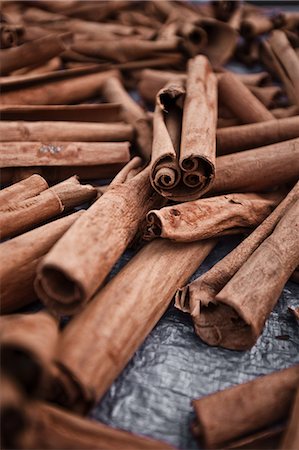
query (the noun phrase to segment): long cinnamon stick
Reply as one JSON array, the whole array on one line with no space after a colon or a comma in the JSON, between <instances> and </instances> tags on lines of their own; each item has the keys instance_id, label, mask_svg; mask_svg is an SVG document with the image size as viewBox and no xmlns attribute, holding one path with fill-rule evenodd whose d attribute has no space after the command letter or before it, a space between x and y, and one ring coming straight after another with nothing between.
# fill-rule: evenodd
<instances>
[{"instance_id":1,"label":"long cinnamon stick","mask_svg":"<svg viewBox=\"0 0 299 450\"><path fill-rule=\"evenodd\" d=\"M259 225L271 212L282 198L279 194L262 195L254 194L229 194L223 196L213 197L166 207L156 211L150 211L147 215L147 228L145 234L146 238L162 237L180 242L189 242L231 234L237 234L252 227Z\"/></svg>"},{"instance_id":2,"label":"long cinnamon stick","mask_svg":"<svg viewBox=\"0 0 299 450\"><path fill-rule=\"evenodd\" d=\"M275 144L220 157L216 161L217 176L209 193L230 192L245 192L260 191L281 184L290 182L294 182L298 179L299 167L299 138Z\"/></svg>"},{"instance_id":3,"label":"long cinnamon stick","mask_svg":"<svg viewBox=\"0 0 299 450\"><path fill-rule=\"evenodd\" d=\"M3 243L0 246L1 263L0 268L0 276L1 282L0 286L1 304L1 313L4 314L12 312L25 305L37 299L33 284L36 274L36 269L42 258L80 216L84 212L80 211L65 217L51 222Z\"/></svg>"},{"instance_id":4,"label":"long cinnamon stick","mask_svg":"<svg viewBox=\"0 0 299 450\"><path fill-rule=\"evenodd\" d=\"M132 139L133 130L131 126L124 123L99 123L73 122L48 121L24 122L17 121L15 122L5 121L0 123L0 142L11 141L41 141L45 142L49 141L92 142L99 142L128 141Z\"/></svg>"},{"instance_id":5,"label":"long cinnamon stick","mask_svg":"<svg viewBox=\"0 0 299 450\"><path fill-rule=\"evenodd\" d=\"M58 324L56 319L45 312L39 312L34 314L15 314L0 317L1 329L0 334L1 350L1 362L3 372L18 383L27 394L34 395L39 395L47 383L53 358L55 354L58 337Z\"/></svg>"},{"instance_id":6,"label":"long cinnamon stick","mask_svg":"<svg viewBox=\"0 0 299 450\"><path fill-rule=\"evenodd\" d=\"M299 431L298 427L299 419L299 388L293 402L292 409L287 430L284 437L281 445L281 449L287 450L294 450L298 449L299 443Z\"/></svg>"},{"instance_id":7,"label":"long cinnamon stick","mask_svg":"<svg viewBox=\"0 0 299 450\"><path fill-rule=\"evenodd\" d=\"M277 119L265 122L229 127L217 131L217 155L223 155L266 145L294 138L299 137L299 116L294 116L281 119Z\"/></svg>"},{"instance_id":8,"label":"long cinnamon stick","mask_svg":"<svg viewBox=\"0 0 299 450\"><path fill-rule=\"evenodd\" d=\"M116 178L106 193L94 203L71 230L59 242L45 258L39 268L36 284L37 293L47 306L59 313L66 313L73 314L81 309L102 283L117 260L134 237L140 223L154 204L158 205L161 201L151 188L148 178L149 169L146 169L135 175L140 160L137 158L128 165L130 170L125 167Z\"/></svg>"},{"instance_id":9,"label":"long cinnamon stick","mask_svg":"<svg viewBox=\"0 0 299 450\"><path fill-rule=\"evenodd\" d=\"M99 292L82 312L75 317L62 333L56 358L66 377L61 381L65 383L65 393L74 391L74 396L69 395L65 403L69 408L81 412L91 405L91 401L101 398L165 311L176 289L186 281L215 245L215 241L208 241L185 244L175 244L165 241L157 240L147 245ZM168 277L168 282L164 283L165 272L169 267L169 261L172 261L172 269ZM85 359L89 352L93 353L93 358ZM83 337L81 332L85 329L89 331Z\"/></svg>"},{"instance_id":10,"label":"long cinnamon stick","mask_svg":"<svg viewBox=\"0 0 299 450\"><path fill-rule=\"evenodd\" d=\"M45 179L39 175L35 174L25 180L16 183L11 186L0 190L0 209L2 209L10 203L16 203L30 198L35 196L48 189L48 185Z\"/></svg>"},{"instance_id":11,"label":"long cinnamon stick","mask_svg":"<svg viewBox=\"0 0 299 450\"><path fill-rule=\"evenodd\" d=\"M282 370L266 376L259 377L254 380L204 397L193 401L193 404L197 419L197 423L194 428L194 432L199 439L204 444L206 448L222 448L227 445L230 441L255 432L276 423L281 420L286 419L290 409L299 380L299 366L297 365L288 369Z\"/></svg>"}]
</instances>

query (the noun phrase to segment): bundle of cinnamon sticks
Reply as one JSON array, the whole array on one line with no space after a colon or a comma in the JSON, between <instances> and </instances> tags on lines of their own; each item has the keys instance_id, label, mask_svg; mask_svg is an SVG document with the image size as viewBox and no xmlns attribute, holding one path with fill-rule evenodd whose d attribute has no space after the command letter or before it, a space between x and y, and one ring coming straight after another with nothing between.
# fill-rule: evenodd
<instances>
[{"instance_id":1,"label":"bundle of cinnamon sticks","mask_svg":"<svg viewBox=\"0 0 299 450\"><path fill-rule=\"evenodd\" d=\"M2 396L0 406L2 448L39 449L172 449L167 434L163 442L97 424L83 417L99 402L173 301L177 309L191 316L197 341L235 351L246 351L258 344L264 328L288 280L299 281L299 12L270 11L239 1L186 2L182 1L64 1L2 1L0 13L0 116L0 290L1 298L0 339ZM193 433L205 448L298 448L298 406L299 372L294 360L290 368L193 401L196 417ZM240 235L240 244L198 279L188 281L223 236ZM260 72L235 73L227 63L234 61L247 66L259 63ZM110 271L130 247L135 255L114 277ZM292 306L287 314L292 325L298 323L298 308ZM71 321L61 328L62 316L69 316Z\"/></svg>"}]
</instances>

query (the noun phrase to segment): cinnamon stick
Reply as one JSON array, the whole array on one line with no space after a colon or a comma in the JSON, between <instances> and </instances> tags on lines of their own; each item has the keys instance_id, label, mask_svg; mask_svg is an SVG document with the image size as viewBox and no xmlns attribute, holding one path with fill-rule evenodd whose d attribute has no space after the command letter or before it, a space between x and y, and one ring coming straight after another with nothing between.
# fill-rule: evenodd
<instances>
[{"instance_id":1,"label":"cinnamon stick","mask_svg":"<svg viewBox=\"0 0 299 450\"><path fill-rule=\"evenodd\" d=\"M252 93L260 100L260 102L264 104L267 109L272 108L276 106L279 101L279 99L282 95L282 91L281 87L277 86L266 86L262 87L254 86L250 86L249 88Z\"/></svg>"},{"instance_id":2,"label":"cinnamon stick","mask_svg":"<svg viewBox=\"0 0 299 450\"><path fill-rule=\"evenodd\" d=\"M43 179L40 175L36 174L24 180L16 183L11 186L0 190L0 209L2 209L10 203L16 203L30 198L35 196L48 189L48 185L45 179Z\"/></svg>"},{"instance_id":3,"label":"cinnamon stick","mask_svg":"<svg viewBox=\"0 0 299 450\"><path fill-rule=\"evenodd\" d=\"M0 267L0 276L1 282L0 286L1 302L1 314L10 313L28 304L37 299L33 284L36 274L36 269L42 258L80 216L84 212L80 211L65 217L51 222L3 243L0 246L1 261L3 262Z\"/></svg>"},{"instance_id":4,"label":"cinnamon stick","mask_svg":"<svg viewBox=\"0 0 299 450\"><path fill-rule=\"evenodd\" d=\"M97 193L96 189L90 185L81 185L79 180L77 176L74 176L58 184L54 185L51 189L53 191L57 194L63 205L65 210L70 209L74 207L90 201L96 197Z\"/></svg>"},{"instance_id":5,"label":"cinnamon stick","mask_svg":"<svg viewBox=\"0 0 299 450\"><path fill-rule=\"evenodd\" d=\"M218 81L219 98L234 114L237 117L244 123L262 122L273 119L274 117L266 108L250 91L240 79L232 73L226 73L221 75Z\"/></svg>"},{"instance_id":6,"label":"cinnamon stick","mask_svg":"<svg viewBox=\"0 0 299 450\"><path fill-rule=\"evenodd\" d=\"M40 395L48 381L50 370L55 353L58 340L58 324L56 319L44 311L32 314L15 314L0 317L1 329L0 334L1 350L1 359L2 369L4 373L19 384L24 392L30 395Z\"/></svg>"},{"instance_id":7,"label":"cinnamon stick","mask_svg":"<svg viewBox=\"0 0 299 450\"><path fill-rule=\"evenodd\" d=\"M159 237L174 240L180 242L188 242L226 235L236 234L258 225L269 215L281 199L281 194L275 194L262 195L254 194L229 194L226 195L179 204L172 206L165 207L159 210L150 211L147 215L147 226L144 237L148 239Z\"/></svg>"},{"instance_id":8,"label":"cinnamon stick","mask_svg":"<svg viewBox=\"0 0 299 450\"><path fill-rule=\"evenodd\" d=\"M254 13L246 15L246 17L242 19L241 24L240 30L240 34L246 39L251 39L259 35L270 32L274 27L273 20L272 22L271 18L265 15Z\"/></svg>"},{"instance_id":9,"label":"cinnamon stick","mask_svg":"<svg viewBox=\"0 0 299 450\"><path fill-rule=\"evenodd\" d=\"M141 71L139 80L138 85L138 90L143 99L151 103L155 103L157 93L167 84L171 81L177 79L186 79L186 75L181 73L150 69L145 69Z\"/></svg>"},{"instance_id":10,"label":"cinnamon stick","mask_svg":"<svg viewBox=\"0 0 299 450\"><path fill-rule=\"evenodd\" d=\"M71 39L71 35L67 34L56 35L52 34L33 41L25 43L19 46L7 49L3 49L0 51L1 71L1 75L5 75L17 69L35 64L42 63L60 54L65 51Z\"/></svg>"},{"instance_id":11,"label":"cinnamon stick","mask_svg":"<svg viewBox=\"0 0 299 450\"><path fill-rule=\"evenodd\" d=\"M135 158L118 175L109 188L84 214L77 223L59 242L45 258L39 268L36 283L36 289L39 296L48 307L61 314L67 313L72 314L78 312L91 297L102 283L120 256L134 237L142 220L153 205L158 205L161 201L151 188L148 178L149 168L136 174L136 169L140 171L140 158Z\"/></svg>"},{"instance_id":12,"label":"cinnamon stick","mask_svg":"<svg viewBox=\"0 0 299 450\"><path fill-rule=\"evenodd\" d=\"M294 116L265 122L229 127L217 130L217 155L223 155L263 146L299 137L299 116Z\"/></svg>"},{"instance_id":13,"label":"cinnamon stick","mask_svg":"<svg viewBox=\"0 0 299 450\"><path fill-rule=\"evenodd\" d=\"M295 450L298 448L299 444L299 431L298 427L299 417L299 389L298 389L292 405L292 410L289 421L288 428L285 434L281 447L281 449L290 450Z\"/></svg>"},{"instance_id":14,"label":"cinnamon stick","mask_svg":"<svg viewBox=\"0 0 299 450\"><path fill-rule=\"evenodd\" d=\"M259 430L266 428L286 418L289 412L299 380L299 366L297 365L287 369L283 370L264 376L258 377L252 381L247 382L201 398L193 401L193 405L195 410L197 420L197 424L194 428L194 432L201 442L207 448L221 448L228 445L231 440L254 433Z\"/></svg>"},{"instance_id":15,"label":"cinnamon stick","mask_svg":"<svg viewBox=\"0 0 299 450\"><path fill-rule=\"evenodd\" d=\"M62 380L65 392L69 397L65 399L65 406L79 412L86 410L94 400L99 400L107 390L113 381L123 369L136 350L166 310L177 288L186 281L213 248L215 241L207 241L184 244L174 244L167 241L156 240L143 248L93 299L70 323L63 331L59 344L56 359L65 376ZM172 269L165 284L165 272L169 267L169 261L172 261ZM86 356L90 351L94 357L87 361ZM83 337L81 332L85 329L89 331ZM57 398L58 402L62 400Z\"/></svg>"},{"instance_id":16,"label":"cinnamon stick","mask_svg":"<svg viewBox=\"0 0 299 450\"><path fill-rule=\"evenodd\" d=\"M216 164L217 176L209 193L230 192L245 192L260 191L278 185L290 182L294 182L298 179L299 167L299 138L281 142L275 144L224 156L217 158Z\"/></svg>"},{"instance_id":17,"label":"cinnamon stick","mask_svg":"<svg viewBox=\"0 0 299 450\"><path fill-rule=\"evenodd\" d=\"M263 72L251 73L234 73L234 75L242 81L245 85L250 86L264 86L264 85L269 83L271 77L269 73L265 71L261 71Z\"/></svg>"},{"instance_id":18,"label":"cinnamon stick","mask_svg":"<svg viewBox=\"0 0 299 450\"><path fill-rule=\"evenodd\" d=\"M188 68L186 94L181 82L169 86L159 92L154 117L154 132L153 149L151 165L151 182L154 188L164 197L176 200L191 200L197 198L209 189L214 177L215 169L215 142L217 97L216 86L216 79L206 58L201 55L189 61ZM197 117L204 117L205 121L199 122Z\"/></svg>"},{"instance_id":19,"label":"cinnamon stick","mask_svg":"<svg viewBox=\"0 0 299 450\"><path fill-rule=\"evenodd\" d=\"M89 123L85 122L45 121L27 122L15 121L0 121L0 142L13 141L40 141L45 142L49 141L92 142L105 142L128 141L132 139L133 130L130 125L123 123Z\"/></svg>"}]
</instances>

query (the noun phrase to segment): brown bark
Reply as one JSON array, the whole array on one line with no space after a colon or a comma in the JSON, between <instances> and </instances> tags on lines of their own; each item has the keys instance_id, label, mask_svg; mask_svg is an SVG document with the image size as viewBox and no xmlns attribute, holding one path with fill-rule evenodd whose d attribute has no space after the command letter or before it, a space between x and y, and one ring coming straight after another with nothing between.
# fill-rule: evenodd
<instances>
[{"instance_id":1,"label":"brown bark","mask_svg":"<svg viewBox=\"0 0 299 450\"><path fill-rule=\"evenodd\" d=\"M220 100L233 112L235 116L241 119L243 123L263 122L274 118L273 116L266 108L250 91L240 79L233 74L234 73L228 73L223 74L218 81L218 91Z\"/></svg>"},{"instance_id":2,"label":"brown bark","mask_svg":"<svg viewBox=\"0 0 299 450\"><path fill-rule=\"evenodd\" d=\"M0 121L0 142L13 141L40 141L45 142L49 141L92 142L105 142L128 141L132 139L133 130L131 126L122 122L116 123L88 123L84 122L46 121L27 122L19 121Z\"/></svg>"},{"instance_id":3,"label":"brown bark","mask_svg":"<svg viewBox=\"0 0 299 450\"><path fill-rule=\"evenodd\" d=\"M41 65L36 65L28 66L26 67L13 72L12 75L16 75L29 74L31 75L36 74L42 74L47 73L53 71L59 70L61 66L62 62L60 58L58 57L54 57L47 62Z\"/></svg>"},{"instance_id":4,"label":"brown bark","mask_svg":"<svg viewBox=\"0 0 299 450\"><path fill-rule=\"evenodd\" d=\"M208 241L185 244L175 244L165 241L157 240L147 245L99 292L82 312L75 317L62 333L57 352L56 359L67 376L64 380L65 384L65 392L72 392L71 387L77 395L73 397L66 398L65 406L80 412L91 406L91 402L101 398L114 380L124 368L137 349L166 310L177 288L183 285L215 245L215 241ZM172 269L168 274L168 280L165 284L165 273L169 268L169 260L172 264ZM83 337L81 332L85 329L89 331ZM94 356L87 360L89 353Z\"/></svg>"},{"instance_id":5,"label":"brown bark","mask_svg":"<svg viewBox=\"0 0 299 450\"><path fill-rule=\"evenodd\" d=\"M246 39L251 39L259 35L270 32L274 26L273 21L268 17L264 15L260 14L253 13L248 15L241 21L241 25L240 32L242 36Z\"/></svg>"},{"instance_id":6,"label":"brown bark","mask_svg":"<svg viewBox=\"0 0 299 450\"><path fill-rule=\"evenodd\" d=\"M75 221L84 213L80 211L37 228L13 239L7 241L1 244L0 249L0 259L2 263L0 267L0 276L1 282L0 286L1 304L1 314L10 313L25 305L37 299L34 289L33 284L36 274L36 269L42 258Z\"/></svg>"},{"instance_id":7,"label":"brown bark","mask_svg":"<svg viewBox=\"0 0 299 450\"><path fill-rule=\"evenodd\" d=\"M132 161L128 166L133 169L128 172L126 166L112 183L106 193L97 200L84 214L77 223L59 242L46 257L39 268L36 284L36 288L40 297L47 306L61 314L65 313L72 314L80 310L100 286L120 256L134 237L142 220L147 212L155 205L159 204L161 200L153 191L148 180L148 168L137 174Z\"/></svg>"},{"instance_id":8,"label":"brown bark","mask_svg":"<svg viewBox=\"0 0 299 450\"><path fill-rule=\"evenodd\" d=\"M110 102L116 102L122 104L122 115L123 119L134 127L136 132L136 138L139 150L142 156L146 161L149 160L151 154L152 138L152 132L147 113L134 101L126 91L118 78L114 77L110 77L104 84L103 89L103 95L106 100Z\"/></svg>"},{"instance_id":9,"label":"brown bark","mask_svg":"<svg viewBox=\"0 0 299 450\"><path fill-rule=\"evenodd\" d=\"M150 211L147 215L147 228L145 232L145 237L149 239L159 237L174 240L180 242L188 242L226 235L237 234L259 225L272 211L281 199L280 193L264 195L252 194L232 194L189 202L166 207L159 210Z\"/></svg>"},{"instance_id":10,"label":"brown bark","mask_svg":"<svg viewBox=\"0 0 299 450\"><path fill-rule=\"evenodd\" d=\"M280 118L291 117L295 116L299 114L299 110L298 106L294 105L291 106L282 108L275 108L271 110L271 112L275 118L280 119Z\"/></svg>"},{"instance_id":11,"label":"brown bark","mask_svg":"<svg viewBox=\"0 0 299 450\"><path fill-rule=\"evenodd\" d=\"M245 85L250 86L263 86L266 84L268 84L271 79L270 74L265 71L261 71L263 72L253 73L234 73L235 76L242 81Z\"/></svg>"},{"instance_id":12,"label":"brown bark","mask_svg":"<svg viewBox=\"0 0 299 450\"><path fill-rule=\"evenodd\" d=\"M84 75L66 79L61 79L50 81L45 80L45 81L34 85L8 91L1 93L1 105L48 105L78 103L100 94L104 81L117 73L113 71L104 72Z\"/></svg>"},{"instance_id":13,"label":"brown bark","mask_svg":"<svg viewBox=\"0 0 299 450\"><path fill-rule=\"evenodd\" d=\"M3 49L0 51L1 69L1 75L5 75L17 69L35 64L42 63L60 54L67 49L68 44L71 39L71 35L67 34L57 35L52 34L33 41L22 44L22 45L7 49Z\"/></svg>"},{"instance_id":14,"label":"brown bark","mask_svg":"<svg viewBox=\"0 0 299 450\"><path fill-rule=\"evenodd\" d=\"M81 185L77 177L74 176L58 184L54 185L51 189L53 191L57 194L60 199L65 210L70 209L74 207L90 201L96 197L97 193L96 189L90 185Z\"/></svg>"},{"instance_id":15,"label":"brown bark","mask_svg":"<svg viewBox=\"0 0 299 450\"><path fill-rule=\"evenodd\" d=\"M15 314L0 317L1 329L0 335L1 349L1 362L3 372L12 379L16 381L27 394L32 395L40 395L47 384L49 380L50 369L55 353L58 340L58 324L56 319L45 312L39 312L34 314Z\"/></svg>"},{"instance_id":16,"label":"brown bark","mask_svg":"<svg viewBox=\"0 0 299 450\"><path fill-rule=\"evenodd\" d=\"M22 42L22 36L24 32L23 26L10 23L1 22L0 27L0 45L1 49L4 49L14 47L21 44Z\"/></svg>"},{"instance_id":17,"label":"brown bark","mask_svg":"<svg viewBox=\"0 0 299 450\"><path fill-rule=\"evenodd\" d=\"M189 61L186 92L181 79L167 86L158 93L154 119L154 131L153 150L151 166L151 182L154 188L164 197L179 201L196 199L209 189L214 177L216 120L217 114L217 100L216 79L206 58L201 55ZM197 117L203 117L202 121L198 122Z\"/></svg>"},{"instance_id":18,"label":"brown bark","mask_svg":"<svg viewBox=\"0 0 299 450\"><path fill-rule=\"evenodd\" d=\"M216 169L217 175L209 193L234 192L245 192L260 191L278 185L290 182L294 182L298 179L299 167L299 138L290 140L259 148L219 157L216 161Z\"/></svg>"},{"instance_id":19,"label":"brown bark","mask_svg":"<svg viewBox=\"0 0 299 450\"><path fill-rule=\"evenodd\" d=\"M271 109L269 108L274 108L278 103L279 99L282 95L282 91L281 87L277 86L266 86L262 87L254 86L249 86L250 91L260 100L260 102L264 104L266 108Z\"/></svg>"},{"instance_id":20,"label":"brown bark","mask_svg":"<svg viewBox=\"0 0 299 450\"><path fill-rule=\"evenodd\" d=\"M140 73L138 85L138 90L141 96L147 101L151 103L155 103L157 93L167 84L172 80L181 79L186 79L186 75L178 72L173 72L158 70L149 69L145 69Z\"/></svg>"},{"instance_id":21,"label":"brown bark","mask_svg":"<svg viewBox=\"0 0 299 450\"><path fill-rule=\"evenodd\" d=\"M44 179L39 175L35 174L24 180L14 184L11 186L0 190L0 210L1 210L11 203L16 203L30 198L35 196L48 189L48 185L45 179Z\"/></svg>"},{"instance_id":22,"label":"brown bark","mask_svg":"<svg viewBox=\"0 0 299 450\"><path fill-rule=\"evenodd\" d=\"M61 213L64 209L61 201L56 193L49 189L34 197L15 203L10 203L1 210L0 221L1 239L15 236L24 232Z\"/></svg>"},{"instance_id":23,"label":"brown bark","mask_svg":"<svg viewBox=\"0 0 299 450\"><path fill-rule=\"evenodd\" d=\"M93 142L89 143L81 142L61 142L53 141L47 142L46 140L41 142L0 142L0 168L13 167L56 166L93 166L117 163L121 161L126 161L129 157L129 142Z\"/></svg>"},{"instance_id":24,"label":"brown bark","mask_svg":"<svg viewBox=\"0 0 299 450\"><path fill-rule=\"evenodd\" d=\"M217 131L217 155L223 155L272 144L294 138L299 137L299 116L294 116L281 119L277 119L265 122L229 127Z\"/></svg>"},{"instance_id":25,"label":"brown bark","mask_svg":"<svg viewBox=\"0 0 299 450\"><path fill-rule=\"evenodd\" d=\"M299 445L299 430L298 426L299 420L299 388L293 402L291 415L289 421L288 428L284 437L281 447L281 449L288 450L294 450L298 449Z\"/></svg>"},{"instance_id":26,"label":"brown bark","mask_svg":"<svg viewBox=\"0 0 299 450\"><path fill-rule=\"evenodd\" d=\"M206 448L223 448L223 446L229 445L230 441L256 432L286 418L289 412L299 380L299 366L297 365L288 369L282 370L269 375L259 377L254 380L204 397L193 402L198 424L197 429L198 437L204 444Z\"/></svg>"},{"instance_id":27,"label":"brown bark","mask_svg":"<svg viewBox=\"0 0 299 450\"><path fill-rule=\"evenodd\" d=\"M15 121L19 120L30 121L60 121L103 122L108 123L121 121L120 110L120 105L116 103L105 103L103 104L90 104L68 105L50 105L46 106L40 105L20 105L10 106L0 105L1 120L8 120Z\"/></svg>"},{"instance_id":28,"label":"brown bark","mask_svg":"<svg viewBox=\"0 0 299 450\"><path fill-rule=\"evenodd\" d=\"M214 1L212 2L212 6L215 17L219 20L225 21L229 21L235 12L235 11L239 9L240 5L240 1L233 1L222 0L218 1Z\"/></svg>"},{"instance_id":29,"label":"brown bark","mask_svg":"<svg viewBox=\"0 0 299 450\"><path fill-rule=\"evenodd\" d=\"M238 246L207 272L180 291L176 295L176 302L175 306L182 310L191 314L195 323L195 326L200 317L201 311L210 305L212 310L215 303L215 297L225 286L254 252L271 233L293 203L299 199L299 182L295 186L267 219ZM196 326L196 332L200 331Z\"/></svg>"}]
</instances>

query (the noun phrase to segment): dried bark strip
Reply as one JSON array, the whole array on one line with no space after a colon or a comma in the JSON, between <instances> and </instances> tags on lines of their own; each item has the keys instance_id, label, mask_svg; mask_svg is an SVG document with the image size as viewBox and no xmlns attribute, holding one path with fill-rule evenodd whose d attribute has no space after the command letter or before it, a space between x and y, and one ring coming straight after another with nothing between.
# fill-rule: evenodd
<instances>
[{"instance_id":1,"label":"dried bark strip","mask_svg":"<svg viewBox=\"0 0 299 450\"><path fill-rule=\"evenodd\" d=\"M255 432L272 425L281 420L285 419L289 413L299 380L299 366L297 365L288 369L282 370L269 375L259 377L252 381L238 385L193 401L193 405L196 413L197 421L194 432L206 448L220 448L227 445L230 441ZM226 420L228 416L231 420Z\"/></svg>"},{"instance_id":2,"label":"dried bark strip","mask_svg":"<svg viewBox=\"0 0 299 450\"><path fill-rule=\"evenodd\" d=\"M150 238L160 237L173 240L180 242L188 242L226 235L236 234L258 225L269 215L282 198L281 194L277 193L275 194L262 195L254 194L231 194L178 204L157 210L151 211L147 214L147 227L145 233L145 238L152 239Z\"/></svg>"},{"instance_id":3,"label":"dried bark strip","mask_svg":"<svg viewBox=\"0 0 299 450\"><path fill-rule=\"evenodd\" d=\"M30 198L35 196L48 189L48 185L45 179L39 175L35 174L23 181L14 184L0 191L0 210L6 207L11 203L16 203Z\"/></svg>"},{"instance_id":4,"label":"dried bark strip","mask_svg":"<svg viewBox=\"0 0 299 450\"><path fill-rule=\"evenodd\" d=\"M0 246L0 259L2 262L0 266L0 276L1 282L0 286L1 304L1 314L5 314L10 313L25 305L30 303L37 298L33 285L36 274L36 269L42 258L80 216L84 213L80 211L65 217L51 222L3 243Z\"/></svg>"}]
</instances>

